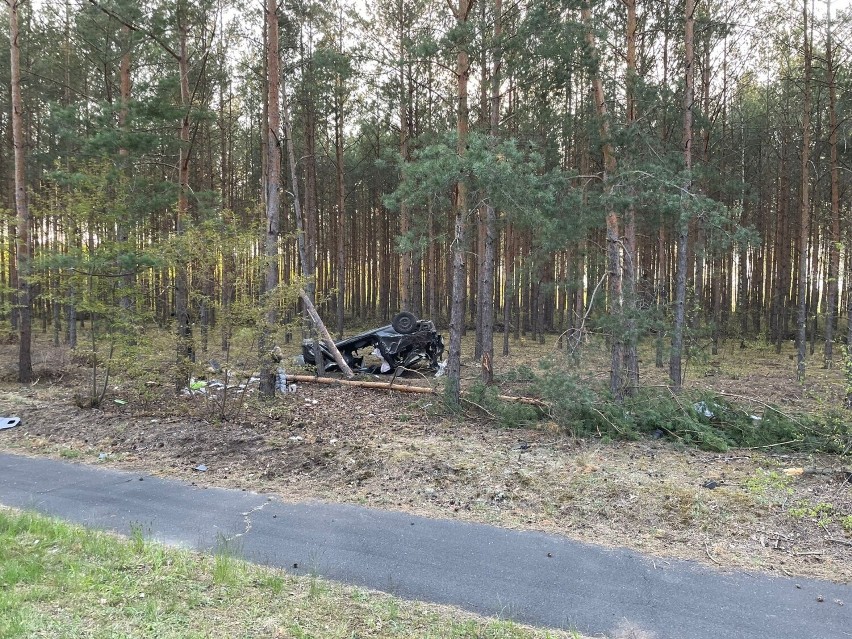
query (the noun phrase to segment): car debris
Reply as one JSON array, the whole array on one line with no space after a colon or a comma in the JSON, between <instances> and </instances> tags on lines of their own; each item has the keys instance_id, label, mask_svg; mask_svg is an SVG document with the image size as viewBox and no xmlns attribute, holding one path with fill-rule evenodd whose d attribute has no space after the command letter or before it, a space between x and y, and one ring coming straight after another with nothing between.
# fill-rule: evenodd
<instances>
[{"instance_id":1,"label":"car debris","mask_svg":"<svg viewBox=\"0 0 852 639\"><path fill-rule=\"evenodd\" d=\"M443 338L437 331L432 321L419 319L412 313L404 311L394 316L390 325L380 327L334 343L348 366L360 372L385 374L394 373L400 368L408 368L424 363L432 370L442 371L441 360L444 350ZM302 359L306 365L316 366L313 340L304 340L302 347ZM340 370L326 344L319 343L326 372ZM362 349L369 349L372 361L359 354Z\"/></svg>"},{"instance_id":2,"label":"car debris","mask_svg":"<svg viewBox=\"0 0 852 639\"><path fill-rule=\"evenodd\" d=\"M0 417L0 430L9 429L15 427L19 425L21 421L19 417L13 417Z\"/></svg>"}]
</instances>

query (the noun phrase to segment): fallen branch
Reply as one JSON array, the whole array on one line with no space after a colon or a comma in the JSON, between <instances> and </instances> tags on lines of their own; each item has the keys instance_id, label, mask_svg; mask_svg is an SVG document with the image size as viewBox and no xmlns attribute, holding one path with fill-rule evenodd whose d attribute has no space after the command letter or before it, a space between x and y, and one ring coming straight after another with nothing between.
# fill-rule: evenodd
<instances>
[{"instance_id":1,"label":"fallen branch","mask_svg":"<svg viewBox=\"0 0 852 639\"><path fill-rule=\"evenodd\" d=\"M714 557L710 551L710 550L706 541L705 541L704 545L705 551L709 559L714 563L718 565L721 565L719 561Z\"/></svg>"},{"instance_id":2,"label":"fallen branch","mask_svg":"<svg viewBox=\"0 0 852 639\"><path fill-rule=\"evenodd\" d=\"M288 381L294 381L308 383L314 383L341 386L349 386L406 392L428 394L438 394L435 390L429 387L393 384L393 380L387 383L383 382L375 382L356 380L346 380L328 377L317 377L309 375L287 375Z\"/></svg>"},{"instance_id":3,"label":"fallen branch","mask_svg":"<svg viewBox=\"0 0 852 639\"><path fill-rule=\"evenodd\" d=\"M403 392L438 395L439 391L430 387L394 384L393 378L390 382L376 382L356 380L348 380L326 377L317 377L309 375L288 375L287 380L306 383L314 383L330 385L369 388L380 390L390 390ZM547 409L547 404L543 401L536 398L498 395L497 399L508 402L525 404Z\"/></svg>"},{"instance_id":4,"label":"fallen branch","mask_svg":"<svg viewBox=\"0 0 852 639\"><path fill-rule=\"evenodd\" d=\"M813 432L813 429L806 426L790 414L785 413L775 406L753 397L719 391L712 391L717 395L747 402L755 403L761 406L766 410L770 410L777 413L797 425Z\"/></svg>"},{"instance_id":5,"label":"fallen branch","mask_svg":"<svg viewBox=\"0 0 852 639\"><path fill-rule=\"evenodd\" d=\"M840 539L828 537L826 537L826 541L846 546L851 547L852 547L852 542Z\"/></svg>"}]
</instances>

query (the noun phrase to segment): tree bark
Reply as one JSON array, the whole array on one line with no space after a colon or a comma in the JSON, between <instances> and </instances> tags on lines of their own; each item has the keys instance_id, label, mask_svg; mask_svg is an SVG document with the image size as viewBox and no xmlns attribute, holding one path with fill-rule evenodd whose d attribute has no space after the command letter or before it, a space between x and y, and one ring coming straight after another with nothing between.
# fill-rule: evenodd
<instances>
[{"instance_id":1,"label":"tree bark","mask_svg":"<svg viewBox=\"0 0 852 639\"><path fill-rule=\"evenodd\" d=\"M181 116L179 164L179 184L175 226L178 236L183 235L188 209L189 175L191 151L190 130L190 114L191 106L187 44L188 30L187 17L185 13L186 6L182 4L178 10L179 53L178 58L180 81ZM195 360L191 328L189 320L189 281L187 265L184 257L178 257L175 276L175 312L177 324L177 349L178 379L175 380L177 389L184 387L189 376L188 365Z\"/></svg>"},{"instance_id":2,"label":"tree bark","mask_svg":"<svg viewBox=\"0 0 852 639\"><path fill-rule=\"evenodd\" d=\"M400 156L403 164L410 161L409 143L412 125L409 103L411 98L406 79L406 59L404 5L403 0L398 0L398 24L399 65L398 71L399 97ZM400 310L412 311L412 297L411 293L412 283L412 251L406 246L400 253L400 270L401 274L400 289ZM400 233L406 240L411 226L411 213L408 205L403 202L400 206Z\"/></svg>"},{"instance_id":3,"label":"tree bark","mask_svg":"<svg viewBox=\"0 0 852 639\"><path fill-rule=\"evenodd\" d=\"M824 362L827 369L833 367L833 353L834 331L837 315L839 288L840 245L841 241L839 183L838 139L837 132L838 127L837 114L837 70L834 63L834 56L832 39L831 2L827 0L827 14L828 18L826 48L826 57L829 88L829 128L831 212L826 303ZM847 280L851 278L847 274Z\"/></svg>"},{"instance_id":4,"label":"tree bark","mask_svg":"<svg viewBox=\"0 0 852 639\"><path fill-rule=\"evenodd\" d=\"M611 338L611 352L610 391L617 400L623 399L624 395L622 372L624 331L622 301L622 272L619 215L612 209L606 213L606 236L608 280L609 313L612 319L613 331ZM610 180L616 171L616 160L610 138L609 116L599 66L599 57L591 17L591 11L588 0L582 4L581 15L586 28L586 39L592 60L591 79L601 138L601 148L604 164L603 179L604 189L611 189Z\"/></svg>"},{"instance_id":5,"label":"tree bark","mask_svg":"<svg viewBox=\"0 0 852 639\"><path fill-rule=\"evenodd\" d=\"M25 169L26 165L23 130L23 105L21 89L19 28L18 21L19 0L5 0L9 10L10 38L10 74L12 105L12 124L14 155L16 226L17 292L19 349L18 378L19 383L31 383L33 375L31 353L32 331L32 309L30 276L31 270L30 215L27 198Z\"/></svg>"},{"instance_id":6,"label":"tree bark","mask_svg":"<svg viewBox=\"0 0 852 639\"><path fill-rule=\"evenodd\" d=\"M669 376L673 389L680 390L683 380L682 370L683 338L685 315L687 264L686 256L689 233L689 221L688 208L692 205L689 201L691 186L693 127L692 127L694 99L694 24L695 0L686 0L685 15L685 88L683 100L683 144L685 179L681 200L682 204L678 224L677 254L674 323L669 368Z\"/></svg>"},{"instance_id":7,"label":"tree bark","mask_svg":"<svg viewBox=\"0 0 852 639\"><path fill-rule=\"evenodd\" d=\"M278 29L277 0L267 0L265 9L267 90L266 152L266 182L265 186L266 222L264 240L265 272L263 276L261 294L270 298L264 300L266 307L258 343L261 366L259 388L261 394L271 397L275 394L276 375L271 353L273 348L272 337L278 319L277 305L273 298L279 282L278 259L278 247L281 168L280 127L279 44Z\"/></svg>"},{"instance_id":8,"label":"tree bark","mask_svg":"<svg viewBox=\"0 0 852 639\"><path fill-rule=\"evenodd\" d=\"M807 8L808 0L803 0L803 27L804 63L802 128L800 215L799 260L797 279L798 299L797 326L797 364L796 373L798 381L803 381L805 376L806 332L807 316L808 254L810 204L810 153L811 81L811 54L808 30L808 13Z\"/></svg>"},{"instance_id":9,"label":"tree bark","mask_svg":"<svg viewBox=\"0 0 852 639\"><path fill-rule=\"evenodd\" d=\"M478 341L481 345L481 381L488 386L493 381L494 333L494 300L497 234L497 215L493 204L489 202L485 208L483 257L481 279L482 290L479 292L480 308L478 315L482 338ZM502 43L502 0L494 0L494 48L491 79L490 114L490 133L492 144L496 142L499 131L500 107L500 72L502 61L501 51Z\"/></svg>"},{"instance_id":10,"label":"tree bark","mask_svg":"<svg viewBox=\"0 0 852 639\"><path fill-rule=\"evenodd\" d=\"M460 402L461 355L461 338L464 328L465 312L466 261L468 216L467 205L467 186L462 178L456 183L453 207L454 219L454 238L452 252L452 282L449 349L447 375L446 401L451 406L458 406ZM470 65L466 43L460 43L456 63L457 89L457 153L462 159L465 155L468 132L468 84ZM457 26L462 27L468 18L475 0L458 0L458 4L454 11Z\"/></svg>"},{"instance_id":11,"label":"tree bark","mask_svg":"<svg viewBox=\"0 0 852 639\"><path fill-rule=\"evenodd\" d=\"M307 375L288 375L287 380L306 383L314 383L337 386L343 386L365 388L380 390L388 390L420 394L439 394L435 389L425 386L405 385L395 384L393 379L389 383L354 380L343 380L336 378L319 378ZM501 395L495 397L501 401L523 404L546 408L546 403L536 398Z\"/></svg>"},{"instance_id":12,"label":"tree bark","mask_svg":"<svg viewBox=\"0 0 852 639\"><path fill-rule=\"evenodd\" d=\"M336 290L336 318L338 339L343 339L346 291L345 273L346 245L345 241L346 233L345 198L344 129L343 125L345 96L344 92L343 79L339 73L335 75L334 108L335 164L336 190ZM343 44L343 17L341 12L339 20L337 40L341 55Z\"/></svg>"},{"instance_id":13,"label":"tree bark","mask_svg":"<svg viewBox=\"0 0 852 639\"><path fill-rule=\"evenodd\" d=\"M307 311L320 334L321 338L325 341L327 346L332 353L335 361L340 369L346 376L352 378L354 374L340 353L330 335L324 323L316 310L312 301L303 288L299 293ZM316 359L318 373L322 365L321 358Z\"/></svg>"},{"instance_id":14,"label":"tree bark","mask_svg":"<svg viewBox=\"0 0 852 639\"><path fill-rule=\"evenodd\" d=\"M130 28L125 24L122 29L124 52L123 50L119 69L120 79L120 107L118 115L118 127L121 134L127 134L127 123L131 93L131 48L132 38ZM119 304L126 314L131 310L132 304L130 294L133 284L133 275L127 274L122 279L122 291ZM119 224L118 233L118 241L126 244L129 240L129 232L126 221L122 220ZM129 152L123 141L119 149L119 155L123 170L127 170L127 159Z\"/></svg>"},{"instance_id":15,"label":"tree bark","mask_svg":"<svg viewBox=\"0 0 852 639\"><path fill-rule=\"evenodd\" d=\"M625 226L624 274L625 278L625 303L627 307L625 364L628 378L626 394L635 396L639 383L639 361L637 345L638 337L637 320L636 315L637 309L638 256L636 230L636 218L635 205L631 202L628 207ZM637 118L635 93L637 72L636 67L636 41L637 23L636 0L625 0L627 11L627 31L626 35L627 47L626 121L629 128L634 126ZM631 199L634 194L631 188Z\"/></svg>"}]
</instances>

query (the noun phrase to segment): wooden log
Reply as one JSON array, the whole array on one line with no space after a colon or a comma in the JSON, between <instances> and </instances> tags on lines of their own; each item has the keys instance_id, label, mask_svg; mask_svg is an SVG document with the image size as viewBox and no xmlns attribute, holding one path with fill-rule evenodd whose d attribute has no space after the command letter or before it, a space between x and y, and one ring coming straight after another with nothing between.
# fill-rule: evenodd
<instances>
[{"instance_id":1,"label":"wooden log","mask_svg":"<svg viewBox=\"0 0 852 639\"><path fill-rule=\"evenodd\" d=\"M392 380L388 383L357 380L347 380L325 377L317 377L309 375L287 375L288 381L323 384L330 385L369 388L380 390L389 390L412 393L440 395L439 391L430 387L395 384ZM498 395L497 399L508 402L526 404L546 409L547 405L544 401L535 398Z\"/></svg>"},{"instance_id":2,"label":"wooden log","mask_svg":"<svg viewBox=\"0 0 852 639\"><path fill-rule=\"evenodd\" d=\"M307 311L320 333L321 337L328 347L341 371L349 378L354 377L354 373L345 361L333 341L326 327L315 308L309 297L302 288L299 293Z\"/></svg>"},{"instance_id":3,"label":"wooden log","mask_svg":"<svg viewBox=\"0 0 852 639\"><path fill-rule=\"evenodd\" d=\"M435 390L429 387L393 384L392 382L376 382L357 380L348 380L326 377L316 377L309 375L287 375L288 381L324 384L328 385L349 386L378 389L383 390L394 390L404 392L428 394L438 394Z\"/></svg>"}]
</instances>

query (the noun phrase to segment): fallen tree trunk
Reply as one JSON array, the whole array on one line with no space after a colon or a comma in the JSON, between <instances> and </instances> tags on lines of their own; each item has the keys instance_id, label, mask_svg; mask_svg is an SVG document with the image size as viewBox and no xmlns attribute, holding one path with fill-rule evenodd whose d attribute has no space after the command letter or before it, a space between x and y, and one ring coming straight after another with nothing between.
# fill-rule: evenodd
<instances>
[{"instance_id":1,"label":"fallen tree trunk","mask_svg":"<svg viewBox=\"0 0 852 639\"><path fill-rule=\"evenodd\" d=\"M335 361L340 369L347 377L352 378L354 374L341 355L330 335L324 323L320 317L309 297L304 290L300 290L300 296L308 313L319 331L322 338L326 343L333 356Z\"/></svg>"},{"instance_id":2,"label":"fallen tree trunk","mask_svg":"<svg viewBox=\"0 0 852 639\"><path fill-rule=\"evenodd\" d=\"M393 380L387 383L356 380L347 380L324 377L317 377L309 375L287 375L288 381L344 386L350 386L383 390L389 390L412 393L439 395L442 393L430 387L394 384ZM530 405L545 409L548 405L541 400L535 398L498 395L497 400Z\"/></svg>"}]
</instances>

